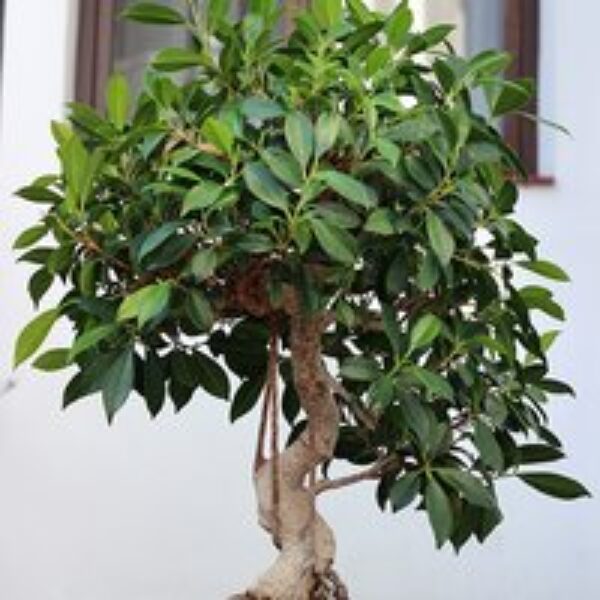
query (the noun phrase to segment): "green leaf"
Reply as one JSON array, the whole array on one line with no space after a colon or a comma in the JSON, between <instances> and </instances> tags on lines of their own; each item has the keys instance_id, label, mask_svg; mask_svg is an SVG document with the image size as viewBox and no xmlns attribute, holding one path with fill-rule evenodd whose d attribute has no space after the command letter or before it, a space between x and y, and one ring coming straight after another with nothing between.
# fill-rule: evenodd
<instances>
[{"instance_id":1,"label":"green leaf","mask_svg":"<svg viewBox=\"0 0 600 600\"><path fill-rule=\"evenodd\" d=\"M290 113L286 118L284 130L287 143L292 153L305 173L307 166L313 155L315 143L313 125L306 115L298 112Z\"/></svg>"},{"instance_id":2,"label":"green leaf","mask_svg":"<svg viewBox=\"0 0 600 600\"><path fill-rule=\"evenodd\" d=\"M345 359L340 369L340 373L344 379L355 381L371 382L381 376L381 370L376 360L370 358L357 356Z\"/></svg>"},{"instance_id":3,"label":"green leaf","mask_svg":"<svg viewBox=\"0 0 600 600\"><path fill-rule=\"evenodd\" d=\"M35 307L37 308L41 300L51 287L54 280L54 275L49 272L46 268L41 268L32 275L28 284L28 291Z\"/></svg>"},{"instance_id":4,"label":"green leaf","mask_svg":"<svg viewBox=\"0 0 600 600\"><path fill-rule=\"evenodd\" d=\"M415 365L410 367L408 370L434 397L439 397L450 400L454 397L454 391L452 387L444 377L427 369Z\"/></svg>"},{"instance_id":5,"label":"green leaf","mask_svg":"<svg viewBox=\"0 0 600 600\"><path fill-rule=\"evenodd\" d=\"M134 355L132 349L126 349L116 354L113 361L105 372L103 379L102 393L104 406L109 423L112 423L117 412L123 407L133 388L134 382Z\"/></svg>"},{"instance_id":6,"label":"green leaf","mask_svg":"<svg viewBox=\"0 0 600 600\"><path fill-rule=\"evenodd\" d=\"M532 97L534 92L534 86L532 80L506 81L501 81L497 80L488 87L488 97L490 100L491 109L493 117L499 117L523 107L528 104Z\"/></svg>"},{"instance_id":7,"label":"green leaf","mask_svg":"<svg viewBox=\"0 0 600 600\"><path fill-rule=\"evenodd\" d=\"M311 6L311 10L319 26L323 29L329 30L341 21L343 13L343 7L342 0L313 0Z\"/></svg>"},{"instance_id":8,"label":"green leaf","mask_svg":"<svg viewBox=\"0 0 600 600\"><path fill-rule=\"evenodd\" d=\"M397 357L400 353L402 344L402 337L397 318L397 311L393 308L391 304L386 303L382 303L382 315L384 327L384 330L394 353Z\"/></svg>"},{"instance_id":9,"label":"green leaf","mask_svg":"<svg viewBox=\"0 0 600 600\"><path fill-rule=\"evenodd\" d=\"M312 229L321 247L330 257L336 261L349 266L355 264L357 252L355 242L348 232L332 224L320 219L312 219L311 222Z\"/></svg>"},{"instance_id":10,"label":"green leaf","mask_svg":"<svg viewBox=\"0 0 600 600\"><path fill-rule=\"evenodd\" d=\"M591 493L580 483L572 479L559 474L549 473L529 473L517 475L521 480L538 491L552 497L565 500L572 500L584 497L591 497Z\"/></svg>"},{"instance_id":11,"label":"green leaf","mask_svg":"<svg viewBox=\"0 0 600 600\"><path fill-rule=\"evenodd\" d=\"M163 224L163 225L147 234L139 248L137 255L138 261L140 262L175 234L181 226L181 222L171 222Z\"/></svg>"},{"instance_id":12,"label":"green leaf","mask_svg":"<svg viewBox=\"0 0 600 600\"><path fill-rule=\"evenodd\" d=\"M446 226L438 216L434 212L429 211L426 218L427 234L433 250L443 266L447 266L450 262L455 252L455 242L452 235Z\"/></svg>"},{"instance_id":13,"label":"green leaf","mask_svg":"<svg viewBox=\"0 0 600 600\"><path fill-rule=\"evenodd\" d=\"M119 130L123 130L126 125L129 107L130 93L128 82L124 75L117 73L110 78L107 86L106 99L108 116L113 125Z\"/></svg>"},{"instance_id":14,"label":"green leaf","mask_svg":"<svg viewBox=\"0 0 600 600\"><path fill-rule=\"evenodd\" d=\"M395 512L403 509L410 505L417 495L420 489L420 478L418 473L414 472L409 472L397 480L392 487L389 494L389 497Z\"/></svg>"},{"instance_id":15,"label":"green leaf","mask_svg":"<svg viewBox=\"0 0 600 600\"><path fill-rule=\"evenodd\" d=\"M199 382L202 388L210 394L216 397L224 399L228 399L230 390L229 381L227 375L221 366L215 360L204 354L198 353L194 355L194 364L196 369Z\"/></svg>"},{"instance_id":16,"label":"green leaf","mask_svg":"<svg viewBox=\"0 0 600 600\"><path fill-rule=\"evenodd\" d=\"M265 98L255 97L249 97L241 104L241 111L243 115L250 119L254 119L262 121L281 117L285 114L283 109L279 103Z\"/></svg>"},{"instance_id":17,"label":"green leaf","mask_svg":"<svg viewBox=\"0 0 600 600\"><path fill-rule=\"evenodd\" d=\"M361 182L353 177L344 173L333 171L323 171L318 174L319 179L323 181L337 193L351 202L366 209L372 209L376 205L371 190Z\"/></svg>"},{"instance_id":18,"label":"green leaf","mask_svg":"<svg viewBox=\"0 0 600 600\"><path fill-rule=\"evenodd\" d=\"M452 469L442 468L436 470L436 473L448 484L465 497L469 503L489 509L496 508L496 502L494 497L488 488L476 477L468 472L457 469Z\"/></svg>"},{"instance_id":19,"label":"green leaf","mask_svg":"<svg viewBox=\"0 0 600 600\"><path fill-rule=\"evenodd\" d=\"M59 371L67 367L71 364L70 355L70 350L65 348L48 350L47 352L41 355L34 361L33 365L36 369L47 372Z\"/></svg>"},{"instance_id":20,"label":"green leaf","mask_svg":"<svg viewBox=\"0 0 600 600\"><path fill-rule=\"evenodd\" d=\"M440 335L443 325L439 318L431 314L427 314L419 319L419 320L412 329L410 335L409 353L429 345Z\"/></svg>"},{"instance_id":21,"label":"green leaf","mask_svg":"<svg viewBox=\"0 0 600 600\"><path fill-rule=\"evenodd\" d=\"M389 44L396 50L401 49L408 39L408 35L414 22L414 16L407 2L402 2L399 6L388 19L385 30Z\"/></svg>"},{"instance_id":22,"label":"green leaf","mask_svg":"<svg viewBox=\"0 0 600 600\"><path fill-rule=\"evenodd\" d=\"M519 295L529 310L540 310L549 316L564 322L565 316L563 308L553 300L551 291L538 286L527 286L519 290Z\"/></svg>"},{"instance_id":23,"label":"green leaf","mask_svg":"<svg viewBox=\"0 0 600 600\"><path fill-rule=\"evenodd\" d=\"M322 113L317 122L315 130L315 157L318 159L330 150L336 142L339 135L341 124L341 119L339 115L328 113Z\"/></svg>"},{"instance_id":24,"label":"green leaf","mask_svg":"<svg viewBox=\"0 0 600 600\"><path fill-rule=\"evenodd\" d=\"M442 547L446 541L450 538L453 530L453 518L451 505L449 499L444 490L434 479L430 479L427 483L425 498L425 504L431 526L434 532L436 542L438 547Z\"/></svg>"},{"instance_id":25,"label":"green leaf","mask_svg":"<svg viewBox=\"0 0 600 600\"><path fill-rule=\"evenodd\" d=\"M14 242L13 249L20 250L27 248L33 245L41 239L48 233L48 229L46 225L36 225L22 232Z\"/></svg>"},{"instance_id":26,"label":"green leaf","mask_svg":"<svg viewBox=\"0 0 600 600\"><path fill-rule=\"evenodd\" d=\"M114 323L109 323L111 324L101 325L89 330L77 337L70 351L69 359L72 360L89 349L97 346L102 341L117 331L118 331L118 325Z\"/></svg>"},{"instance_id":27,"label":"green leaf","mask_svg":"<svg viewBox=\"0 0 600 600\"><path fill-rule=\"evenodd\" d=\"M181 48L165 48L157 53L152 60L152 67L158 71L167 72L176 72L185 69L202 66L203 62L203 56L194 51Z\"/></svg>"},{"instance_id":28,"label":"green leaf","mask_svg":"<svg viewBox=\"0 0 600 600\"><path fill-rule=\"evenodd\" d=\"M63 199L58 193L45 187L32 185L22 188L15 192L15 195L30 202L46 204L59 204Z\"/></svg>"},{"instance_id":29,"label":"green leaf","mask_svg":"<svg viewBox=\"0 0 600 600\"><path fill-rule=\"evenodd\" d=\"M166 397L166 380L162 362L158 354L153 350L148 350L146 358L143 367L143 394L148 410L153 418L160 413L164 406Z\"/></svg>"},{"instance_id":30,"label":"green leaf","mask_svg":"<svg viewBox=\"0 0 600 600\"><path fill-rule=\"evenodd\" d=\"M198 251L192 259L190 267L191 271L198 282L202 282L212 276L215 272L218 265L218 257L216 252L213 248Z\"/></svg>"},{"instance_id":31,"label":"green leaf","mask_svg":"<svg viewBox=\"0 0 600 600\"><path fill-rule=\"evenodd\" d=\"M123 321L131 319L137 319L139 328L163 313L168 307L171 295L171 286L170 282L164 282L147 286L126 297L120 306L118 312L118 320Z\"/></svg>"},{"instance_id":32,"label":"green leaf","mask_svg":"<svg viewBox=\"0 0 600 600\"><path fill-rule=\"evenodd\" d=\"M480 419L475 423L474 434L474 442L481 455L483 462L488 466L497 471L502 471L504 468L504 456L501 448L491 428Z\"/></svg>"},{"instance_id":33,"label":"green leaf","mask_svg":"<svg viewBox=\"0 0 600 600\"><path fill-rule=\"evenodd\" d=\"M223 191L223 186L211 181L204 181L191 189L184 198L181 214L185 216L194 211L209 208L215 204L219 199Z\"/></svg>"},{"instance_id":34,"label":"green leaf","mask_svg":"<svg viewBox=\"0 0 600 600\"><path fill-rule=\"evenodd\" d=\"M234 138L233 132L229 124L214 117L208 117L204 122L201 129L201 133L206 141L212 144L226 155L231 156L233 150Z\"/></svg>"},{"instance_id":35,"label":"green leaf","mask_svg":"<svg viewBox=\"0 0 600 600\"><path fill-rule=\"evenodd\" d=\"M302 187L304 179L301 169L298 163L291 154L281 149L273 148L262 151L260 156L264 162L272 173L281 181L294 190L296 190Z\"/></svg>"},{"instance_id":36,"label":"green leaf","mask_svg":"<svg viewBox=\"0 0 600 600\"><path fill-rule=\"evenodd\" d=\"M383 236L390 236L396 234L395 221L395 214L392 209L386 208L379 208L371 213L364 226L364 230L370 233Z\"/></svg>"},{"instance_id":37,"label":"green leaf","mask_svg":"<svg viewBox=\"0 0 600 600\"><path fill-rule=\"evenodd\" d=\"M230 421L233 423L250 412L257 404L264 386L264 377L259 377L244 381L239 387L235 395L231 406L230 415Z\"/></svg>"},{"instance_id":38,"label":"green leaf","mask_svg":"<svg viewBox=\"0 0 600 600\"><path fill-rule=\"evenodd\" d=\"M215 316L211 304L199 290L192 290L188 295L186 302L186 310L187 314L196 327L202 331L209 331L212 327L215 320Z\"/></svg>"},{"instance_id":39,"label":"green leaf","mask_svg":"<svg viewBox=\"0 0 600 600\"><path fill-rule=\"evenodd\" d=\"M517 263L521 267L549 279L561 282L569 282L570 280L569 276L561 267L549 261L539 260L537 261L525 261Z\"/></svg>"},{"instance_id":40,"label":"green leaf","mask_svg":"<svg viewBox=\"0 0 600 600\"><path fill-rule=\"evenodd\" d=\"M148 24L169 25L180 25L185 23L186 21L182 14L173 9L163 5L152 3L141 2L128 6L122 13L122 17L134 21Z\"/></svg>"},{"instance_id":41,"label":"green leaf","mask_svg":"<svg viewBox=\"0 0 600 600\"><path fill-rule=\"evenodd\" d=\"M59 309L53 309L42 313L32 320L22 331L18 337L15 348L14 355L14 367L16 368L34 354L44 342L60 315Z\"/></svg>"},{"instance_id":42,"label":"green leaf","mask_svg":"<svg viewBox=\"0 0 600 600\"><path fill-rule=\"evenodd\" d=\"M244 180L248 188L254 196L268 205L287 213L289 207L289 203L287 197L287 192L277 181L266 167L261 162L247 163L243 172Z\"/></svg>"},{"instance_id":43,"label":"green leaf","mask_svg":"<svg viewBox=\"0 0 600 600\"><path fill-rule=\"evenodd\" d=\"M557 461L563 459L565 456L562 450L545 444L527 444L518 447L517 452L518 459L517 462L519 465L544 463Z\"/></svg>"}]
</instances>

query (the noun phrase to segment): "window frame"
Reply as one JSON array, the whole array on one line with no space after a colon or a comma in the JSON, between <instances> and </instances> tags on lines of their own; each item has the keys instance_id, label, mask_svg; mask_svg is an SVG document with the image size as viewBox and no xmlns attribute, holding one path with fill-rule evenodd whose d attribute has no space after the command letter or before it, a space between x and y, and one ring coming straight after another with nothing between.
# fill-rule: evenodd
<instances>
[{"instance_id":1,"label":"window frame","mask_svg":"<svg viewBox=\"0 0 600 600\"><path fill-rule=\"evenodd\" d=\"M515 58L508 72L509 78L531 78L536 82L537 88L534 96L525 111L538 116L539 108L540 59L541 29L541 0L505 0L505 16L504 31L505 49ZM529 175L527 183L546 185L553 183L553 178L539 173L539 129L537 121L518 116L507 119L504 128L504 136L509 145L520 155Z\"/></svg>"},{"instance_id":2,"label":"window frame","mask_svg":"<svg viewBox=\"0 0 600 600\"><path fill-rule=\"evenodd\" d=\"M75 100L99 108L105 105L104 86L110 75L112 63L112 46L115 29L115 0L80 0L76 71Z\"/></svg>"}]
</instances>

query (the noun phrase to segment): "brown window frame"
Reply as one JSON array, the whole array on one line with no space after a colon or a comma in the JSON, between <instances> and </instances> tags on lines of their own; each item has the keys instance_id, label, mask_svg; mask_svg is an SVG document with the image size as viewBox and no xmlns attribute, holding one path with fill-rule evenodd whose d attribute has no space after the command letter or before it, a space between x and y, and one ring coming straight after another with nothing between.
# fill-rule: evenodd
<instances>
[{"instance_id":1,"label":"brown window frame","mask_svg":"<svg viewBox=\"0 0 600 600\"><path fill-rule=\"evenodd\" d=\"M508 74L510 78L531 78L539 85L540 80L541 0L505 0L505 23L504 27L505 49L515 58ZM540 174L539 153L539 127L535 120L516 116L507 120L504 127L504 135L509 145L520 155L529 175L528 184L552 184L553 178ZM525 111L537 116L539 111L539 87Z\"/></svg>"}]
</instances>

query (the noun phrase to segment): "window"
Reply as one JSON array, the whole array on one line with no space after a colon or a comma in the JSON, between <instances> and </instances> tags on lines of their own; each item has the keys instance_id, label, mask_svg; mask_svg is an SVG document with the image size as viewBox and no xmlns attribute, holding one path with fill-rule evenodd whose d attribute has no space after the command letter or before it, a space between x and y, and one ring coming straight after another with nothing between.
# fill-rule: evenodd
<instances>
[{"instance_id":1,"label":"window","mask_svg":"<svg viewBox=\"0 0 600 600\"><path fill-rule=\"evenodd\" d=\"M469 56L491 47L504 48L515 57L508 76L512 78L532 78L539 82L540 0L411 0L418 23L422 27L441 22L449 22L457 24L457 30L453 40L458 52ZM509 144L520 154L533 182L540 183L549 183L551 179L539 177L538 140L538 128L535 122L521 117L512 117L503 123L505 137ZM398 4L397 0L371 0L370 4L382 10L389 10ZM538 101L536 97L526 111L533 114L537 113Z\"/></svg>"},{"instance_id":2,"label":"window","mask_svg":"<svg viewBox=\"0 0 600 600\"><path fill-rule=\"evenodd\" d=\"M140 81L144 65L155 50L163 46L180 46L186 44L186 32L179 28L144 27L117 19L117 15L132 0L81 0L76 99L100 107L104 104L104 85L112 70L119 70L127 74L135 85ZM540 0L412 0L416 14L422 26L439 22L452 22L458 25L454 40L458 51L470 56L490 47L504 47L516 57L509 76L516 78L527 77L538 79ZM533 181L544 182L549 181L539 177L538 144L538 127L534 121L516 117L507 120L503 125L507 141L521 155ZM289 27L293 13L307 4L308 0L283 0L284 23ZM397 4L397 0L371 0L369 4L385 11L390 10ZM180 0L161 0L167 4L181 7ZM534 115L537 111L537 98L528 109ZM238 0L238 10L242 11L247 0Z\"/></svg>"}]
</instances>

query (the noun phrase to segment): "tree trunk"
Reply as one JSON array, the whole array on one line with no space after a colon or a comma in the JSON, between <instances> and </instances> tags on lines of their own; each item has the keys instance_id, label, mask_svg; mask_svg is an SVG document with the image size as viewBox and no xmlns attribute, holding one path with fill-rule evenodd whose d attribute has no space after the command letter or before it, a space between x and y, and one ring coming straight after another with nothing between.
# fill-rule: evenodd
<instances>
[{"instance_id":1,"label":"tree trunk","mask_svg":"<svg viewBox=\"0 0 600 600\"><path fill-rule=\"evenodd\" d=\"M295 308L287 312L290 317L290 343L294 382L302 406L307 416L307 428L292 445L260 466L255 475L255 485L258 504L259 522L271 535L280 553L274 564L242 598L257 600L342 600L348 598L347 592L333 570L335 555L335 541L333 532L316 510L315 493L310 484L316 469L332 456L337 440L339 424L339 412L331 387L331 381L323 362L321 351L321 338L328 324L327 317L323 314L307 316Z\"/></svg>"}]
</instances>

